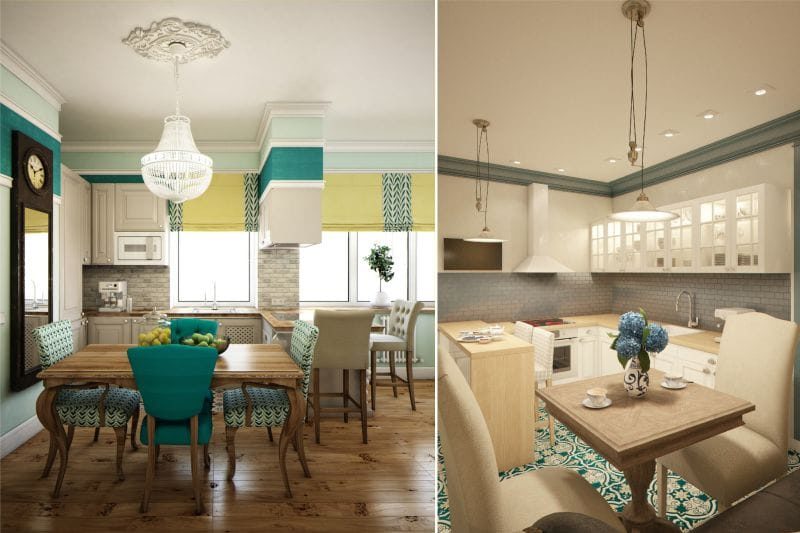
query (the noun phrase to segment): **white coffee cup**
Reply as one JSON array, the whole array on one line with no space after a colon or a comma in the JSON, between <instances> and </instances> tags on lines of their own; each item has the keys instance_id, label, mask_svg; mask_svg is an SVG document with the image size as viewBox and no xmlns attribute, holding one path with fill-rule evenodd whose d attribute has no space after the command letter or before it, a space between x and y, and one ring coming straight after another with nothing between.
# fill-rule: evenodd
<instances>
[{"instance_id":1,"label":"white coffee cup","mask_svg":"<svg viewBox=\"0 0 800 533\"><path fill-rule=\"evenodd\" d=\"M679 387L684 383L683 376L678 374L666 374L665 377L666 384L670 387Z\"/></svg>"},{"instance_id":2,"label":"white coffee cup","mask_svg":"<svg viewBox=\"0 0 800 533\"><path fill-rule=\"evenodd\" d=\"M599 407L603 406L606 401L607 389L599 387L593 387L595 388L588 389L586 393L590 403L595 407Z\"/></svg>"}]
</instances>

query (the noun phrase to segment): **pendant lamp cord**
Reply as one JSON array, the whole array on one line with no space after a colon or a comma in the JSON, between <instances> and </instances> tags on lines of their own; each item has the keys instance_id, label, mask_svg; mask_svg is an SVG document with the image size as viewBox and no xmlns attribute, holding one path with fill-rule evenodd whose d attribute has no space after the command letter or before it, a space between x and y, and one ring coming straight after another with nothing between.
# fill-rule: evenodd
<instances>
[{"instance_id":1,"label":"pendant lamp cord","mask_svg":"<svg viewBox=\"0 0 800 533\"><path fill-rule=\"evenodd\" d=\"M488 133L485 127L476 127L476 192L476 206L479 213L483 211L484 217L484 228L487 228L487 218L489 189L490 182L489 177L490 155ZM481 148L484 142L484 137L486 148L486 178L485 191L482 184L480 160Z\"/></svg>"},{"instance_id":2,"label":"pendant lamp cord","mask_svg":"<svg viewBox=\"0 0 800 533\"><path fill-rule=\"evenodd\" d=\"M174 55L174 76L176 99L176 115L180 115L180 104L179 99L180 95L179 76L179 59L178 55Z\"/></svg>"},{"instance_id":3,"label":"pendant lamp cord","mask_svg":"<svg viewBox=\"0 0 800 533\"><path fill-rule=\"evenodd\" d=\"M645 77L644 92L644 105L642 131L642 141L640 146L638 143L638 138L636 121L635 86L634 68L637 42L640 24L632 17L630 21L630 37L631 57L630 80L631 84L630 97L629 120L629 142L633 141L641 149L640 154L640 169L641 191L644 192L644 163L648 99L648 60L644 22L641 20L641 31L642 45L644 56L644 73Z\"/></svg>"}]
</instances>

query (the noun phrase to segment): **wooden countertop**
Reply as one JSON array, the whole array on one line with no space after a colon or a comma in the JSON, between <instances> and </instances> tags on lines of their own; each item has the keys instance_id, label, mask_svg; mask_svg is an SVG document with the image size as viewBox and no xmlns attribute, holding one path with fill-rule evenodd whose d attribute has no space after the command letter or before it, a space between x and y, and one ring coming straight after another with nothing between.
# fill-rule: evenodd
<instances>
[{"instance_id":1,"label":"wooden countertop","mask_svg":"<svg viewBox=\"0 0 800 533\"><path fill-rule=\"evenodd\" d=\"M439 323L438 330L446 336L458 346L465 355L471 358L481 358L498 356L528 352L533 352L533 345L523 341L515 337L507 332L502 339L494 340L488 344L472 343L463 343L458 341L458 335L460 331L468 331L484 329L491 324L481 321L464 321L460 322Z\"/></svg>"}]
</instances>

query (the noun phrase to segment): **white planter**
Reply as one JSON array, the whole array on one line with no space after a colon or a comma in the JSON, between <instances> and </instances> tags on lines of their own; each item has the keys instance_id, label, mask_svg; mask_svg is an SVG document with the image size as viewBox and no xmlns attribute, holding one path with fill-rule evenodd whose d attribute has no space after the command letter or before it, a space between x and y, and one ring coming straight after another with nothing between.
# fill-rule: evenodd
<instances>
[{"instance_id":1,"label":"white planter","mask_svg":"<svg viewBox=\"0 0 800 533\"><path fill-rule=\"evenodd\" d=\"M376 293L371 303L372 307L388 307L392 304L389 295L385 292L381 291Z\"/></svg>"}]
</instances>

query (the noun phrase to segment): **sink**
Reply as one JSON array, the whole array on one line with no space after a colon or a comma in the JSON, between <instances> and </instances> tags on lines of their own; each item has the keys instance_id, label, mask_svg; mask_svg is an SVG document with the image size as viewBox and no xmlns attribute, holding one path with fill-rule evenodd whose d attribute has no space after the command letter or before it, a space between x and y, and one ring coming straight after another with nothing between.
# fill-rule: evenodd
<instances>
[{"instance_id":1,"label":"sink","mask_svg":"<svg viewBox=\"0 0 800 533\"><path fill-rule=\"evenodd\" d=\"M664 325L663 327L667 332L670 337L673 337L701 333L701 330L685 327L673 325Z\"/></svg>"}]
</instances>

